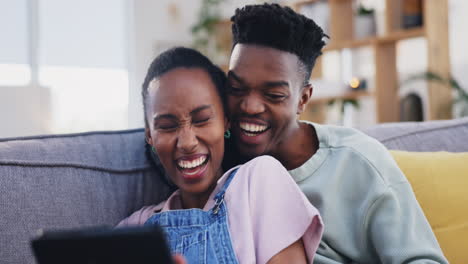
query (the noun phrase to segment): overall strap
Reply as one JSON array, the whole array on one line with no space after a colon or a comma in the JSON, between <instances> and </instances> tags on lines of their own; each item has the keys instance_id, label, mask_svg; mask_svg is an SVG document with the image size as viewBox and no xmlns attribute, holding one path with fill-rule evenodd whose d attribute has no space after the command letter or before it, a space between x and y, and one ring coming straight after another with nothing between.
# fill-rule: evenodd
<instances>
[{"instance_id":1,"label":"overall strap","mask_svg":"<svg viewBox=\"0 0 468 264\"><path fill-rule=\"evenodd\" d=\"M216 214L217 213L222 202L223 202L225 193L227 189L238 170L238 168L236 168L230 173L224 184L218 193L214 196L215 204L213 209L213 213Z\"/></svg>"}]
</instances>

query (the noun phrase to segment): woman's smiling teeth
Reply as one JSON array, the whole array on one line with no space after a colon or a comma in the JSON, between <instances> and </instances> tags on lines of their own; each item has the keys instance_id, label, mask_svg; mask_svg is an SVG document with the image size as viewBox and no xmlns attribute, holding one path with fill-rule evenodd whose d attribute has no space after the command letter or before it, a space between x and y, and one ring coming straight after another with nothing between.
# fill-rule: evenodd
<instances>
[{"instance_id":1,"label":"woman's smiling teeth","mask_svg":"<svg viewBox=\"0 0 468 264\"><path fill-rule=\"evenodd\" d=\"M239 125L243 132L248 136L255 136L261 133L262 133L268 129L268 126L251 123L244 122L240 122Z\"/></svg>"},{"instance_id":2,"label":"woman's smiling teeth","mask_svg":"<svg viewBox=\"0 0 468 264\"><path fill-rule=\"evenodd\" d=\"M178 160L177 164L180 168L185 169L192 169L201 165L206 161L207 157L206 155L200 157L190 161L188 160Z\"/></svg>"}]
</instances>

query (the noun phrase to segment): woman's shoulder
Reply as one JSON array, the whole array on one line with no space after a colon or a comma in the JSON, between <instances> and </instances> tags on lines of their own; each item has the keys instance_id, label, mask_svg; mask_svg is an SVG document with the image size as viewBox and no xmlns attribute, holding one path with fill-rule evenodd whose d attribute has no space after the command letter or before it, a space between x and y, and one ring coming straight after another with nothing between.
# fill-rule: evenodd
<instances>
[{"instance_id":1,"label":"woman's shoulder","mask_svg":"<svg viewBox=\"0 0 468 264\"><path fill-rule=\"evenodd\" d=\"M281 174L288 173L286 169L278 160L271 156L265 155L254 158L239 167L239 171L248 172L253 172L258 173L256 172L261 172L262 175L270 173L277 174Z\"/></svg>"},{"instance_id":2,"label":"woman's shoulder","mask_svg":"<svg viewBox=\"0 0 468 264\"><path fill-rule=\"evenodd\" d=\"M278 160L271 156L264 155L255 158L239 166L237 173L243 180L249 182L249 185L257 182L262 183L266 181L273 180L284 181L282 180L290 181L292 180L288 172Z\"/></svg>"},{"instance_id":3,"label":"woman's shoulder","mask_svg":"<svg viewBox=\"0 0 468 264\"><path fill-rule=\"evenodd\" d=\"M259 169L264 168L275 167L273 168L283 167L281 163L278 160L271 156L267 155L263 155L255 158L247 162L241 166L246 168L253 169Z\"/></svg>"},{"instance_id":4,"label":"woman's shoulder","mask_svg":"<svg viewBox=\"0 0 468 264\"><path fill-rule=\"evenodd\" d=\"M118 227L133 226L139 226L144 225L144 224L152 215L161 211L166 203L166 201L164 201L158 204L145 206L131 214L130 216L122 220L117 226Z\"/></svg>"}]
</instances>

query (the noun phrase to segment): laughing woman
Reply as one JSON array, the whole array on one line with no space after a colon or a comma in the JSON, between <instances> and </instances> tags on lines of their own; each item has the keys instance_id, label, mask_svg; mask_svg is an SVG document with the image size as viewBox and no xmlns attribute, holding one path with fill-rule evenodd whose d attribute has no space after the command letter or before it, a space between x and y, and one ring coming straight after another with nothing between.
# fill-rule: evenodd
<instances>
[{"instance_id":1,"label":"laughing woman","mask_svg":"<svg viewBox=\"0 0 468 264\"><path fill-rule=\"evenodd\" d=\"M320 241L323 228L318 212L308 201L286 170L277 160L268 156L262 156L224 172L221 165L224 153L224 139L229 136L229 122L224 111L224 90L226 86L226 78L223 72L203 55L194 50L185 48L174 48L161 54L152 62L143 85L143 101L144 105L147 142L158 157L170 181L179 188L167 200L158 205L144 207L119 223L119 226L159 224L165 230L172 253L183 255L191 263L311 263Z\"/></svg>"}]
</instances>

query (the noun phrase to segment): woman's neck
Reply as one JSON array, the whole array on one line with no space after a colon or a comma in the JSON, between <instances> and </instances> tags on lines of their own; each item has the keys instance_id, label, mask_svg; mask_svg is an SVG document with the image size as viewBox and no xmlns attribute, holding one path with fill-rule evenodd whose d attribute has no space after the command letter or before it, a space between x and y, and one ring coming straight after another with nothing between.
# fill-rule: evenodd
<instances>
[{"instance_id":1,"label":"woman's neck","mask_svg":"<svg viewBox=\"0 0 468 264\"><path fill-rule=\"evenodd\" d=\"M207 202L211 194L215 188L219 179L222 175L222 170L220 169L215 178L214 182L210 185L208 189L203 192L199 193L194 193L186 192L181 189L180 191L181 205L183 209L187 209L196 208L203 209Z\"/></svg>"},{"instance_id":2,"label":"woman's neck","mask_svg":"<svg viewBox=\"0 0 468 264\"><path fill-rule=\"evenodd\" d=\"M181 205L183 209L187 209L196 208L203 209L209 198L212 190L202 193L191 193L183 192L181 189L180 193L181 201Z\"/></svg>"}]
</instances>

